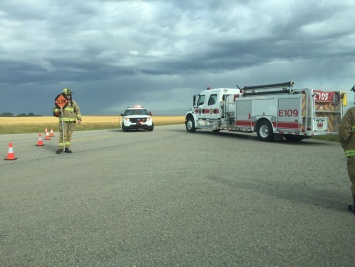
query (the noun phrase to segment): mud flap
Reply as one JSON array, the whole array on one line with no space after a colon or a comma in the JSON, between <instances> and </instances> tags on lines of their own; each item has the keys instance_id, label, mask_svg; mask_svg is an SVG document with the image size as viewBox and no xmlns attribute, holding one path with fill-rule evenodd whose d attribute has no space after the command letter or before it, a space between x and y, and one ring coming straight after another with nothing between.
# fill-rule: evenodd
<instances>
[{"instance_id":1,"label":"mud flap","mask_svg":"<svg viewBox=\"0 0 355 267\"><path fill-rule=\"evenodd\" d=\"M281 134L275 133L274 136L274 141L279 141L283 140L283 134Z\"/></svg>"}]
</instances>

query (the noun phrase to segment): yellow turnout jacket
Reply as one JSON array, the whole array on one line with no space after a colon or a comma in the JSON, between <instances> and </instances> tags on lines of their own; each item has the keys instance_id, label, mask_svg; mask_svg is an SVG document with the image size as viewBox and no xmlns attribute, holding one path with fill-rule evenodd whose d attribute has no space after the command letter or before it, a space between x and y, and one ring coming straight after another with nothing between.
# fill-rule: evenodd
<instances>
[{"instance_id":1,"label":"yellow turnout jacket","mask_svg":"<svg viewBox=\"0 0 355 267\"><path fill-rule=\"evenodd\" d=\"M355 107L351 107L353 108L348 109L346 113L343 117L338 130L339 141L344 150L345 154L346 158L347 157L355 156L355 134L353 134L355 131Z\"/></svg>"},{"instance_id":2,"label":"yellow turnout jacket","mask_svg":"<svg viewBox=\"0 0 355 267\"><path fill-rule=\"evenodd\" d=\"M76 122L76 120L81 120L81 116L80 109L78 105L75 100L70 100L66 107L63 110L63 117L61 114L59 117L59 121L72 122ZM55 107L54 112L60 113L60 109L56 108Z\"/></svg>"}]
</instances>

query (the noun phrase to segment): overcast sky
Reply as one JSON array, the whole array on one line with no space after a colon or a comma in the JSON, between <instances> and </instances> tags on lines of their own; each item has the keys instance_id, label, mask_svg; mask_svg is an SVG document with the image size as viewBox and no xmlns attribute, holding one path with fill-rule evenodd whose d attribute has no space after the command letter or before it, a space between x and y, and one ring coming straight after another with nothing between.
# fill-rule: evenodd
<instances>
[{"instance_id":1,"label":"overcast sky","mask_svg":"<svg viewBox=\"0 0 355 267\"><path fill-rule=\"evenodd\" d=\"M355 83L355 0L163 0L159 1L69 0L0 0L0 112L10 112L15 114L32 112L39 115L51 115L55 97L66 87L74 90L73 99L78 102L83 115L118 115L129 105L140 104L157 115L184 115L192 102L192 95L208 87L231 87L295 81L295 88L309 87L326 91L337 90L348 90L349 102L352 106L354 97L350 89Z\"/></svg>"}]
</instances>

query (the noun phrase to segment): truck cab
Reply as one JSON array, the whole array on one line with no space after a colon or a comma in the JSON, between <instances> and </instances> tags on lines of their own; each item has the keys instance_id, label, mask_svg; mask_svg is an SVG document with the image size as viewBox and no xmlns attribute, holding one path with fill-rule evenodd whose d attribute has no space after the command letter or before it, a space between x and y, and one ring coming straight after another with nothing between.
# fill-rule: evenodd
<instances>
[{"instance_id":1,"label":"truck cab","mask_svg":"<svg viewBox=\"0 0 355 267\"><path fill-rule=\"evenodd\" d=\"M210 128L217 131L221 128L221 120L224 119L229 111L233 112L231 103L234 101L234 96L241 93L239 89L225 88L207 88L207 89L198 94L193 96L193 108L191 108L186 116L187 128L188 132L193 132L197 129L202 128Z\"/></svg>"}]
</instances>

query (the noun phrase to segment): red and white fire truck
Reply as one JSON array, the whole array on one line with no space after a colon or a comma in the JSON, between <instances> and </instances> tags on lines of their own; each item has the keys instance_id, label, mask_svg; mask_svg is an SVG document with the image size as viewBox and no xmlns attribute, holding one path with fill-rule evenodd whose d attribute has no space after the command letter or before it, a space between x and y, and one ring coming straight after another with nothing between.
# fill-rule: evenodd
<instances>
[{"instance_id":1,"label":"red and white fire truck","mask_svg":"<svg viewBox=\"0 0 355 267\"><path fill-rule=\"evenodd\" d=\"M336 135L338 127L343 114L343 106L342 98L343 94L339 91L323 91L306 88L302 89L293 89L294 82L288 82L284 83L272 84L253 86L247 86L238 89L234 88L208 88L197 95L193 95L193 107L186 113L185 124L187 132L194 132L198 129L209 129L215 132L222 130L235 131L250 133L256 132L259 140L264 141L282 140L284 138L289 141L300 141L315 135Z\"/></svg>"}]
</instances>

